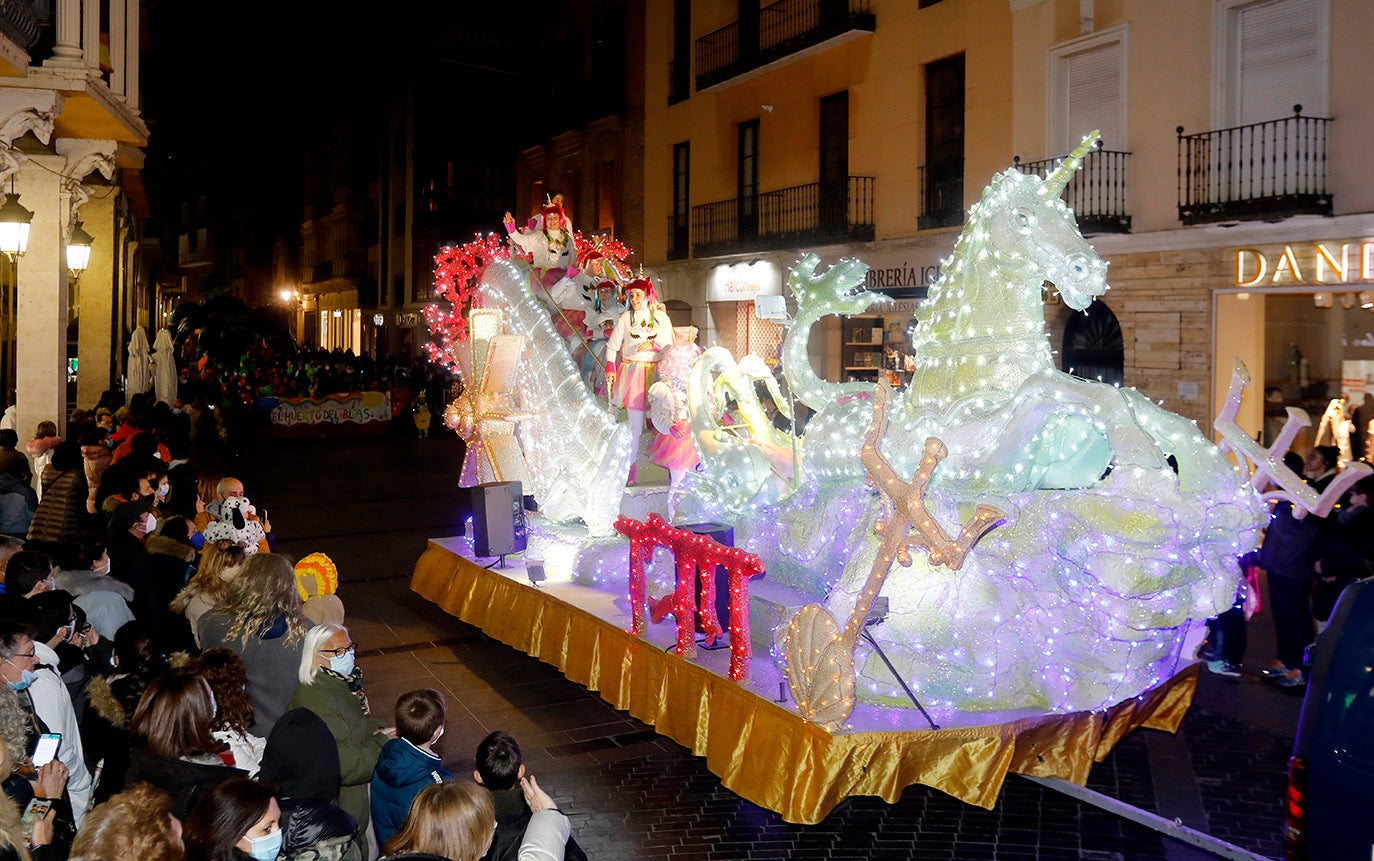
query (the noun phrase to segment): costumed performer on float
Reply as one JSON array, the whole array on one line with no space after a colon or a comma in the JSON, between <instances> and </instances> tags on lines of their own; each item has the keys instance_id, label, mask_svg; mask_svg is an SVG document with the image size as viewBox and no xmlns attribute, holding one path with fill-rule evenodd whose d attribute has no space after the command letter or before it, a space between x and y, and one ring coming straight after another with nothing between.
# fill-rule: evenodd
<instances>
[{"instance_id":1,"label":"costumed performer on float","mask_svg":"<svg viewBox=\"0 0 1374 861\"><path fill-rule=\"evenodd\" d=\"M602 237L595 237L589 241L578 241L579 252L575 268L569 270L572 289L557 288L561 301L552 313L555 329L566 341L571 355L583 378L598 396L604 395L604 380L601 375L606 343L615 320L623 309L615 298L622 282L632 274L625 265L602 251Z\"/></svg>"},{"instance_id":2,"label":"costumed performer on float","mask_svg":"<svg viewBox=\"0 0 1374 861\"><path fill-rule=\"evenodd\" d=\"M536 282L548 290L554 304L561 304L561 294L572 288L570 279L577 274L576 259L576 247L571 229L566 224L561 206L550 201L541 211L542 225L538 228L517 229L515 219L509 211L504 214L503 222L510 241L531 256Z\"/></svg>"},{"instance_id":3,"label":"costumed performer on float","mask_svg":"<svg viewBox=\"0 0 1374 861\"><path fill-rule=\"evenodd\" d=\"M562 227L570 233L575 233L571 218L567 215L564 196L562 192L555 189L550 191L546 198L545 206L556 205L562 213ZM544 220L543 209L539 210L528 219L526 226L526 230L538 231L544 229Z\"/></svg>"},{"instance_id":4,"label":"costumed performer on float","mask_svg":"<svg viewBox=\"0 0 1374 861\"><path fill-rule=\"evenodd\" d=\"M618 316L608 341L606 353L606 375L611 405L626 407L630 426L632 462L628 482L635 483L639 447L648 407L647 390L655 381L655 367L661 352L673 343L673 328L666 312L657 306L657 295L652 282L642 275L622 286L622 295L629 307Z\"/></svg>"},{"instance_id":5,"label":"costumed performer on float","mask_svg":"<svg viewBox=\"0 0 1374 861\"><path fill-rule=\"evenodd\" d=\"M674 344L662 353L657 369L658 380L648 390L651 422L658 434L650 443L649 453L652 460L670 472L670 486L668 500L669 523L676 521L676 504L681 492L681 483L686 474L700 463L690 426L687 394L688 382L692 365L703 352L696 342L697 327L674 327Z\"/></svg>"}]
</instances>

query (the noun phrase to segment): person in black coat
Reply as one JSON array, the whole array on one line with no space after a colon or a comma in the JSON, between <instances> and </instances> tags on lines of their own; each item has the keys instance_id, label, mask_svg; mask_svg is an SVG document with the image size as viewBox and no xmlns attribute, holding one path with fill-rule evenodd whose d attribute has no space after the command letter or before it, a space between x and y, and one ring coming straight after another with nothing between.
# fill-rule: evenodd
<instances>
[{"instance_id":1,"label":"person in black coat","mask_svg":"<svg viewBox=\"0 0 1374 861\"><path fill-rule=\"evenodd\" d=\"M265 745L259 780L278 784L283 838L282 855L289 858L311 849L316 849L318 857L343 855L342 851L327 852L327 845L339 850L359 839L357 821L335 804L340 787L341 775L337 746L326 724L310 709L298 708L286 712L276 723Z\"/></svg>"},{"instance_id":2,"label":"person in black coat","mask_svg":"<svg viewBox=\"0 0 1374 861\"><path fill-rule=\"evenodd\" d=\"M197 552L191 541L196 532L195 526L186 518L177 516L164 519L153 534L148 536L145 543L149 571L154 597L154 623L152 631L161 648L169 654L179 651L194 652L195 644L190 625L185 616L172 610L169 605L186 585L195 570Z\"/></svg>"},{"instance_id":3,"label":"person in black coat","mask_svg":"<svg viewBox=\"0 0 1374 861\"><path fill-rule=\"evenodd\" d=\"M1318 536L1314 550L1317 583L1313 601L1313 614L1324 628L1337 599L1346 586L1360 579L1374 575L1374 509L1370 505L1370 498L1374 493L1374 476L1366 476L1355 483L1349 493L1349 503L1334 511Z\"/></svg>"},{"instance_id":4,"label":"person in black coat","mask_svg":"<svg viewBox=\"0 0 1374 861\"><path fill-rule=\"evenodd\" d=\"M1300 681L1303 651L1315 635L1309 601L1314 577L1312 548L1321 520L1311 515L1295 518L1292 503L1279 501L1274 507L1258 556L1258 565L1266 572L1270 596L1270 606L1276 632L1277 656L1272 665L1260 672L1267 678ZM1302 472L1302 462L1298 455L1290 451L1284 458L1285 465L1297 474Z\"/></svg>"},{"instance_id":5,"label":"person in black coat","mask_svg":"<svg viewBox=\"0 0 1374 861\"><path fill-rule=\"evenodd\" d=\"M110 575L133 588L134 596L131 606L136 618L156 632L156 591L144 542L147 534L153 529L150 523L155 521L149 503L142 499L117 505L109 523L107 551L111 561Z\"/></svg>"},{"instance_id":6,"label":"person in black coat","mask_svg":"<svg viewBox=\"0 0 1374 861\"><path fill-rule=\"evenodd\" d=\"M228 766L223 756L228 747L213 738L214 703L209 686L201 676L185 667L167 671L148 685L132 718L129 731L135 743L125 785L143 781L169 792L173 799L173 812L180 819L185 819L203 792L231 778L248 776L242 770Z\"/></svg>"}]
</instances>

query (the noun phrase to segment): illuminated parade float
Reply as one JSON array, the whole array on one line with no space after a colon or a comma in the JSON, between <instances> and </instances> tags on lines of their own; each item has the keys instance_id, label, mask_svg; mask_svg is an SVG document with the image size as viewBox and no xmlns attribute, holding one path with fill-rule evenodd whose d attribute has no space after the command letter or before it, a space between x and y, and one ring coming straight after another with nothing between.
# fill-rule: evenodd
<instances>
[{"instance_id":1,"label":"illuminated parade float","mask_svg":"<svg viewBox=\"0 0 1374 861\"><path fill-rule=\"evenodd\" d=\"M1192 700L1197 671L1190 652L1202 621L1232 606L1242 577L1236 560L1256 546L1273 498L1322 514L1368 468L1347 470L1320 498L1282 465L1282 454L1308 416L1294 408L1278 444L1263 450L1234 421L1248 379L1241 365L1216 429L1221 444L1134 390L1076 378L1055 368L1044 323L1044 284L1079 311L1108 289L1106 264L1085 241L1060 195L1094 135L1045 178L1010 170L996 176L973 209L912 330L915 370L907 387L821 380L807 353L812 327L826 316L860 314L888 298L864 289L865 263L803 255L787 278L794 314L781 350L782 386L761 359L694 345L694 331L671 330L650 281L630 271L623 246L576 237L551 206L505 241L489 236L436 258L436 293L449 301L429 312L434 358L459 369L467 388L445 417L468 443L463 485L514 486L528 497L524 550L504 568L479 535L434 539L415 567L412 589L504 642L540 658L703 757L729 789L794 821L816 822L850 794L895 798L911 783L928 784L976 805L993 806L1007 771L1085 782L1092 764L1135 726L1175 729ZM633 483L642 428L650 458L669 470L666 485ZM802 435L789 420L796 403L811 411Z\"/></svg>"}]
</instances>

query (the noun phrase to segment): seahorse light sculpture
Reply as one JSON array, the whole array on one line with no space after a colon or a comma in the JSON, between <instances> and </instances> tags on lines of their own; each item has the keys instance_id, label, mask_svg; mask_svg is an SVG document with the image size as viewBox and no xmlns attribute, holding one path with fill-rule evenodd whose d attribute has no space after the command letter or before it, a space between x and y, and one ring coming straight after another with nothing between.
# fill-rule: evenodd
<instances>
[{"instance_id":1,"label":"seahorse light sculpture","mask_svg":"<svg viewBox=\"0 0 1374 861\"><path fill-rule=\"evenodd\" d=\"M545 517L556 523L582 519L591 537L612 536L630 462L629 431L588 388L550 318L548 308L531 293L528 271L511 260L496 259L481 272L479 291L484 306L504 309L509 331L524 337L527 345L516 379L522 413L520 433L533 492Z\"/></svg>"},{"instance_id":2,"label":"seahorse light sculpture","mask_svg":"<svg viewBox=\"0 0 1374 861\"><path fill-rule=\"evenodd\" d=\"M807 474L816 480L852 479L864 475L859 455L865 424L872 411L871 396L874 384L863 382L836 383L819 378L812 367L809 355L810 333L815 324L828 315L853 315L865 313L875 302L891 300L884 294L865 290L863 286L869 265L854 259L842 259L822 273L817 273L819 258L814 254L805 254L789 274L788 287L798 303L795 319L784 340L782 362L789 389L797 399L815 411L807 427L803 449L804 464Z\"/></svg>"},{"instance_id":3,"label":"seahorse light sculpture","mask_svg":"<svg viewBox=\"0 0 1374 861\"><path fill-rule=\"evenodd\" d=\"M1015 708L1070 710L1102 707L1136 695L1173 674L1188 621L1206 618L1230 605L1238 578L1235 558L1254 547L1266 514L1258 495L1190 421L1168 412L1134 391L1074 378L1055 369L1044 325L1041 284L1049 279L1069 306L1080 310L1106 289L1105 265L1083 240L1059 195L1096 137L1092 136L1046 179L1010 171L997 175L975 207L918 321L914 341L918 365L911 386L899 397L879 449L896 475L913 476L921 468L926 438L939 438L949 454L927 488L926 507L941 522L955 522L982 503L1005 511L1005 523L978 543L957 573L921 557L883 588L891 609L884 624L872 630L902 677L929 707L969 710ZM833 618L848 618L860 600L880 544L877 505L872 503L855 531L864 538L824 600ZM859 646L857 695L874 702L900 704L904 699L889 670ZM815 462L814 440L807 434L807 465Z\"/></svg>"}]
</instances>

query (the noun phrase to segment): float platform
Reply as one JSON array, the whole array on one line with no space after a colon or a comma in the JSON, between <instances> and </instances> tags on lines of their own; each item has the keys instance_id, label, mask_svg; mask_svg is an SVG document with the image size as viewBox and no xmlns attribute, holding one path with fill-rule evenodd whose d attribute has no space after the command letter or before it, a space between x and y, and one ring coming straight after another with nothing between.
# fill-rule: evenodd
<instances>
[{"instance_id":1,"label":"float platform","mask_svg":"<svg viewBox=\"0 0 1374 861\"><path fill-rule=\"evenodd\" d=\"M476 561L467 538L432 538L412 574L411 590L494 638L554 666L567 677L699 755L728 789L794 823L817 823L849 795L873 795L894 803L906 786L919 782L986 809L994 808L1008 772L1085 783L1093 763L1101 761L1124 736L1139 726L1175 732L1193 700L1199 666L1195 663L1156 688L1104 710L1053 714L1040 712L932 713L941 729L931 730L918 710L858 705L843 730L832 733L804 721L786 695L786 678L768 653L756 650L745 682L728 680L729 649L699 650L690 660L671 653L677 630L670 618L650 627L644 638L629 633L631 617L627 596L573 583L530 584L518 560L506 568L488 568Z\"/></svg>"}]
</instances>

